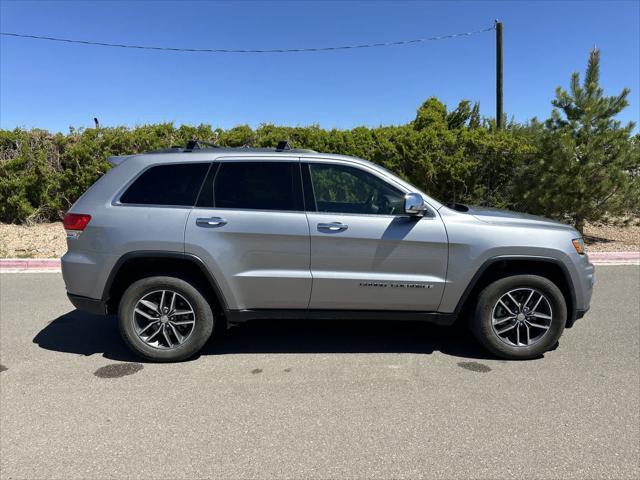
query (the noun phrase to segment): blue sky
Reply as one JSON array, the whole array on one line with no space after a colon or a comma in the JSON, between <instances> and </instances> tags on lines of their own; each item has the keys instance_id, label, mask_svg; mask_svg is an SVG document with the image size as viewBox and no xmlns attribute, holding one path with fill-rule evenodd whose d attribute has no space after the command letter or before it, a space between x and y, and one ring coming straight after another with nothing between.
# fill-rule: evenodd
<instances>
[{"instance_id":1,"label":"blue sky","mask_svg":"<svg viewBox=\"0 0 640 480\"><path fill-rule=\"evenodd\" d=\"M437 41L413 46L299 54L249 55L169 53L82 46L0 36L0 128L36 127L65 132L70 127L91 127L96 115L104 126L133 125L170 121L180 124L206 123L224 128L241 124L320 125L326 128L402 124L412 119L419 104L430 96L436 96L453 108L462 98L480 102L483 116L495 115L495 44L494 31L465 38ZM490 26L497 17L504 22L505 112L519 121L548 116L556 86L567 86L572 71L584 71L589 50L595 45L602 50L601 82L608 94L618 93L624 86L631 88L630 105L618 118L638 121L640 114L640 1L576 2L478 2L201 2L22 2L0 1L0 25L2 31L121 43L200 48L298 48L401 40L474 30Z\"/></svg>"}]
</instances>

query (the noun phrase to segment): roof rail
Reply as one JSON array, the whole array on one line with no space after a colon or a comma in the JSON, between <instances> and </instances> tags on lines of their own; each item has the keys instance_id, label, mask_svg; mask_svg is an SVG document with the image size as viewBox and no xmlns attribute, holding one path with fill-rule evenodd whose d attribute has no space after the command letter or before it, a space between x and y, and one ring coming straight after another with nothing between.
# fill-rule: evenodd
<instances>
[{"instance_id":1,"label":"roof rail","mask_svg":"<svg viewBox=\"0 0 640 480\"><path fill-rule=\"evenodd\" d=\"M196 139L193 139L189 141L188 140L185 150L189 150L189 151L197 149L202 149L202 146L205 146L213 148L221 148L219 145L209 142Z\"/></svg>"},{"instance_id":2,"label":"roof rail","mask_svg":"<svg viewBox=\"0 0 640 480\"><path fill-rule=\"evenodd\" d=\"M292 148L288 141L278 141L276 148L253 148L246 145L239 147L225 147L209 142L196 139L188 140L186 147L177 146L151 151L143 152L148 154L167 153L188 153L196 151L211 149L221 151L249 151L258 153L261 152L275 152L280 153L284 152L293 154L298 153L319 153L310 149L304 149Z\"/></svg>"},{"instance_id":3,"label":"roof rail","mask_svg":"<svg viewBox=\"0 0 640 480\"><path fill-rule=\"evenodd\" d=\"M117 156L111 156L107 158L107 160L112 166L116 166L122 163L133 156L135 155L119 155Z\"/></svg>"},{"instance_id":4,"label":"roof rail","mask_svg":"<svg viewBox=\"0 0 640 480\"><path fill-rule=\"evenodd\" d=\"M289 141L279 141L277 145L275 150L279 152L281 152L287 150L293 150L288 142Z\"/></svg>"},{"instance_id":5,"label":"roof rail","mask_svg":"<svg viewBox=\"0 0 640 480\"><path fill-rule=\"evenodd\" d=\"M175 153L183 150L183 147L179 146L170 146L172 147L152 151L146 152L144 153Z\"/></svg>"}]
</instances>

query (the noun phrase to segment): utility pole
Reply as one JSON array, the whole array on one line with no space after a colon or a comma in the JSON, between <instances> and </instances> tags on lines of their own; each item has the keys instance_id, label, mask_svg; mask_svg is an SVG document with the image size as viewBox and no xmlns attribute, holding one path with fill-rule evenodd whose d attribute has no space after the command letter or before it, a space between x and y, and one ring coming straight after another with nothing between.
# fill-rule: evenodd
<instances>
[{"instance_id":1,"label":"utility pole","mask_svg":"<svg viewBox=\"0 0 640 480\"><path fill-rule=\"evenodd\" d=\"M503 26L502 22L495 20L496 40L496 123L497 129L503 129L503 61L502 48Z\"/></svg>"}]
</instances>

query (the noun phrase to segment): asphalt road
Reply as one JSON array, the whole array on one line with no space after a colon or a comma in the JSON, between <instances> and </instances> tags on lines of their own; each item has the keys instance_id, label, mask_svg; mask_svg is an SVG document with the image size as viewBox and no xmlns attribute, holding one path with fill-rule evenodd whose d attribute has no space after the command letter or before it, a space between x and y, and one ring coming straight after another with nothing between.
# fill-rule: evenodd
<instances>
[{"instance_id":1,"label":"asphalt road","mask_svg":"<svg viewBox=\"0 0 640 480\"><path fill-rule=\"evenodd\" d=\"M592 311L561 338L559 347L538 361L504 362L484 354L464 332L421 324L384 322L260 322L237 327L208 345L200 358L181 364L140 364L122 346L113 320L72 311L59 274L7 274L0 276L0 475L2 479L183 478L418 478L640 478L640 267L599 267Z\"/></svg>"}]
</instances>

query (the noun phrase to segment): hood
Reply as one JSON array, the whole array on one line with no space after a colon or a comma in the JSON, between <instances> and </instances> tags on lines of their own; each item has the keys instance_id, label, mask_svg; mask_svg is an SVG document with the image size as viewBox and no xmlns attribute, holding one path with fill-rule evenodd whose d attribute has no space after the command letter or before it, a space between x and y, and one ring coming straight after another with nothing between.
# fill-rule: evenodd
<instances>
[{"instance_id":1,"label":"hood","mask_svg":"<svg viewBox=\"0 0 640 480\"><path fill-rule=\"evenodd\" d=\"M454 209L460 212L464 212L475 217L477 219L484 222L494 224L508 224L516 226L526 226L552 228L574 230L570 225L543 217L529 214L493 208L485 207L470 206L457 204Z\"/></svg>"}]
</instances>

